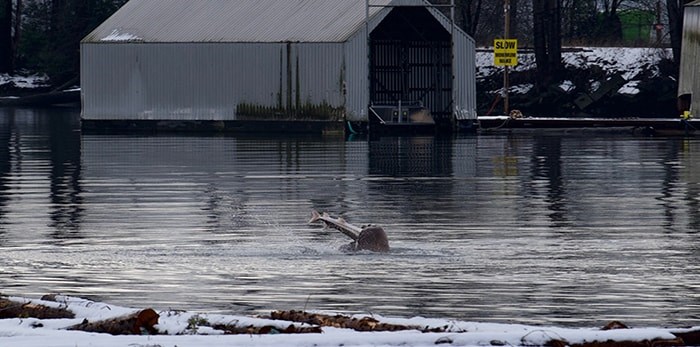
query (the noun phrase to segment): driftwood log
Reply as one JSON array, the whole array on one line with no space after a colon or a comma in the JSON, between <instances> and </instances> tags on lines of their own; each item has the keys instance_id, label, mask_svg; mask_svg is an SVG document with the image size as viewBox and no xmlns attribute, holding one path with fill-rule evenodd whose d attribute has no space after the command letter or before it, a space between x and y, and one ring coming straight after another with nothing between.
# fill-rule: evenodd
<instances>
[{"instance_id":1,"label":"driftwood log","mask_svg":"<svg viewBox=\"0 0 700 347\"><path fill-rule=\"evenodd\" d=\"M673 334L684 341L685 345L690 346L700 346L700 330L695 330L691 331L683 332L671 331L672 335Z\"/></svg>"},{"instance_id":2,"label":"driftwood log","mask_svg":"<svg viewBox=\"0 0 700 347\"><path fill-rule=\"evenodd\" d=\"M266 325L268 326L243 326L220 324L214 324L212 328L223 332L228 335L244 334L251 335L280 334L298 334L319 333L323 332L320 326L306 327L298 327L291 325L284 329L280 329L277 327Z\"/></svg>"},{"instance_id":3,"label":"driftwood log","mask_svg":"<svg viewBox=\"0 0 700 347\"><path fill-rule=\"evenodd\" d=\"M49 307L47 306L31 303L25 303L13 301L4 298L0 298L0 319L17 318L29 318L48 319L71 318L75 317L74 313L66 309L62 308Z\"/></svg>"},{"instance_id":4,"label":"driftwood log","mask_svg":"<svg viewBox=\"0 0 700 347\"><path fill-rule=\"evenodd\" d=\"M416 326L390 324L386 323L381 323L375 319L370 317L364 317L359 319L342 315L334 315L336 316L309 313L302 311L276 311L272 312L269 318L271 319L305 323L314 325L350 329L363 332L378 331L390 331L413 330L418 330L424 332L443 332L447 330L447 327L432 328Z\"/></svg>"},{"instance_id":5,"label":"driftwood log","mask_svg":"<svg viewBox=\"0 0 700 347\"><path fill-rule=\"evenodd\" d=\"M81 323L68 328L68 330L76 330L88 332L107 333L114 335L118 335L141 334L145 332L153 335L158 333L154 326L158 324L159 315L152 309L148 308L128 315L97 321L90 322L86 319ZM56 301L56 295L49 294L44 296L40 299L47 301Z\"/></svg>"},{"instance_id":6,"label":"driftwood log","mask_svg":"<svg viewBox=\"0 0 700 347\"><path fill-rule=\"evenodd\" d=\"M116 335L126 335L141 334L145 332L154 335L158 333L157 329L154 327L158 322L159 315L152 309L148 308L129 315L97 321L90 322L86 319L81 323L68 328L68 330L76 330L88 332L105 333Z\"/></svg>"}]
</instances>

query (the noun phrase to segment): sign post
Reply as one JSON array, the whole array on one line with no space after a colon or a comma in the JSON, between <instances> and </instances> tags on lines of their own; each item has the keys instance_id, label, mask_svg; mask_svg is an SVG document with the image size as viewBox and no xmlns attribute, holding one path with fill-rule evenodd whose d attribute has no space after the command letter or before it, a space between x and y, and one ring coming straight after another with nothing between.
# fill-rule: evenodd
<instances>
[{"instance_id":1,"label":"sign post","mask_svg":"<svg viewBox=\"0 0 700 347\"><path fill-rule=\"evenodd\" d=\"M517 39L509 39L510 31L510 0L505 0L504 7L504 38L494 40L494 66L504 66L504 91L503 95L504 99L504 114L509 117L509 67L517 65Z\"/></svg>"},{"instance_id":2,"label":"sign post","mask_svg":"<svg viewBox=\"0 0 700 347\"><path fill-rule=\"evenodd\" d=\"M510 111L509 108L509 71L511 66L516 66L518 62L517 55L517 49L518 43L516 39L496 39L494 42L494 65L504 67L504 115L508 116Z\"/></svg>"}]
</instances>

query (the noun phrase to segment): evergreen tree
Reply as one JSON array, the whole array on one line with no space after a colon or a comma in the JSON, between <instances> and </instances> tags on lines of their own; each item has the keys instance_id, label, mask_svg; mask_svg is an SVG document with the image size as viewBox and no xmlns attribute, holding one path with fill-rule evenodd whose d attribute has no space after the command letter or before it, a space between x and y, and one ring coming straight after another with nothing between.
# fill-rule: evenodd
<instances>
[{"instance_id":1,"label":"evergreen tree","mask_svg":"<svg viewBox=\"0 0 700 347\"><path fill-rule=\"evenodd\" d=\"M32 0L25 3L23 15L25 19L22 25L22 35L18 47L18 63L24 68L36 71L45 72L50 78L53 85L60 85L69 81L76 81L79 76L79 45L81 39L124 4L127 0Z\"/></svg>"}]
</instances>

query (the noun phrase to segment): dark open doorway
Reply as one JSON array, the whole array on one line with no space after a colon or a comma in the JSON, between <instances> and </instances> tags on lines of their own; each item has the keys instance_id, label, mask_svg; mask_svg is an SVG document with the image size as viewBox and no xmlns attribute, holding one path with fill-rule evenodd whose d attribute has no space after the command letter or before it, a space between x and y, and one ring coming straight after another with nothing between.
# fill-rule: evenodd
<instances>
[{"instance_id":1,"label":"dark open doorway","mask_svg":"<svg viewBox=\"0 0 700 347\"><path fill-rule=\"evenodd\" d=\"M394 123L410 121L410 116L420 109L429 110L432 118L437 126L449 126L452 122L452 88L453 84L451 40L450 34L425 7L395 7L389 14L370 34L370 103L377 109L386 109L385 115L380 111L375 112L375 118Z\"/></svg>"}]
</instances>

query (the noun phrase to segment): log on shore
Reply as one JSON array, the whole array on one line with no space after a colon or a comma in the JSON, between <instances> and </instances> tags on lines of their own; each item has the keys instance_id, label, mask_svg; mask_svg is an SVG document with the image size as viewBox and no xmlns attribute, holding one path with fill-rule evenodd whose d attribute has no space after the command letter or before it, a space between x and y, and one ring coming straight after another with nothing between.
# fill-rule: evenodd
<instances>
[{"instance_id":1,"label":"log on shore","mask_svg":"<svg viewBox=\"0 0 700 347\"><path fill-rule=\"evenodd\" d=\"M86 319L81 323L68 328L68 330L76 330L88 332L105 333L116 335L139 335L145 333L154 335L159 333L154 326L158 323L159 315L152 309L148 308L129 315L97 321L90 322Z\"/></svg>"},{"instance_id":2,"label":"log on shore","mask_svg":"<svg viewBox=\"0 0 700 347\"><path fill-rule=\"evenodd\" d=\"M671 331L671 333L681 339L682 339L686 346L700 346L700 330L694 330L690 331Z\"/></svg>"},{"instance_id":3,"label":"log on shore","mask_svg":"<svg viewBox=\"0 0 700 347\"><path fill-rule=\"evenodd\" d=\"M17 318L28 318L49 319L72 318L76 317L74 313L64 308L59 308L31 303L16 302L5 298L0 298L0 319Z\"/></svg>"},{"instance_id":4,"label":"log on shore","mask_svg":"<svg viewBox=\"0 0 700 347\"><path fill-rule=\"evenodd\" d=\"M307 327L299 327L291 325L284 329L268 325L264 326L242 326L222 324L215 324L211 328L222 331L227 335L234 335L238 334L255 335L278 334L301 334L322 333L322 328L317 326Z\"/></svg>"},{"instance_id":5,"label":"log on shore","mask_svg":"<svg viewBox=\"0 0 700 347\"><path fill-rule=\"evenodd\" d=\"M416 330L424 332L445 332L447 327L430 328L417 326L401 325L382 323L371 317L355 318L342 315L333 316L320 314L314 314L301 311L293 311L275 311L270 314L270 319L281 320L304 323L321 326L351 329L362 332L393 331L412 330Z\"/></svg>"}]
</instances>

